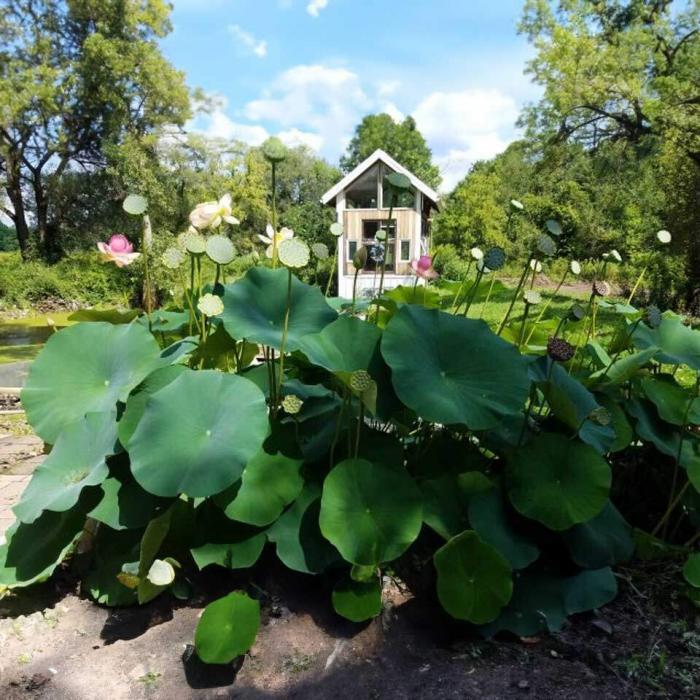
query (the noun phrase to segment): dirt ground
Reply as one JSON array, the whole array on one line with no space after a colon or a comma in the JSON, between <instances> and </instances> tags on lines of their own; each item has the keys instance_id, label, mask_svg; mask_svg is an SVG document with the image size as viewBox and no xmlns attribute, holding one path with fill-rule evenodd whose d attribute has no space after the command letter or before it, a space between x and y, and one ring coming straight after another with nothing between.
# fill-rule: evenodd
<instances>
[{"instance_id":1,"label":"dirt ground","mask_svg":"<svg viewBox=\"0 0 700 700\"><path fill-rule=\"evenodd\" d=\"M239 580L210 575L195 583L196 597L185 605L164 596L141 609L104 609L77 595L75 580L66 572L39 588L0 600L0 696L5 700L27 698L53 700L140 699L234 698L244 700L295 698L314 700L411 700L415 698L563 698L569 699L700 698L700 617L682 598L677 570L667 564L619 571L622 595L599 613L576 617L557 635L540 639L484 640L446 619L432 604L414 599L394 582L387 582L384 615L369 624L357 625L341 620L332 611L324 582L300 575L291 575L270 562L264 571ZM204 667L192 653L193 632L204 602L248 580L248 591L261 597L264 619L257 643L237 667Z\"/></svg>"}]
</instances>

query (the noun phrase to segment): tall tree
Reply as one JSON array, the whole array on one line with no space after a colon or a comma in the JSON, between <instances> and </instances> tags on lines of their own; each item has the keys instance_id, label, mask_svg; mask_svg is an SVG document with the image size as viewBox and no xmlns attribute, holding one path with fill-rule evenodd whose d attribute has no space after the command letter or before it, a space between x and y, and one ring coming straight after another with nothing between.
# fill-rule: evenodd
<instances>
[{"instance_id":1,"label":"tall tree","mask_svg":"<svg viewBox=\"0 0 700 700\"><path fill-rule=\"evenodd\" d=\"M523 120L531 137L542 140L547 145L565 141L581 143L586 149L597 150L605 142L624 141L636 148L640 154L673 152L676 162L675 169L686 173L684 183L697 182L698 178L686 169L685 159L700 171L700 0L559 0L527 0L521 28L538 51L528 68L535 81L544 87L543 99L525 112ZM700 303L700 238L698 234L698 195L690 186L688 200L673 209L674 220L667 223L674 233L676 247L687 252L688 302L697 308Z\"/></svg>"},{"instance_id":2,"label":"tall tree","mask_svg":"<svg viewBox=\"0 0 700 700\"><path fill-rule=\"evenodd\" d=\"M43 254L51 255L58 247L58 228L53 209L53 193L63 173L72 169L90 172L106 166L108 149L117 149L128 139L138 139L166 124L182 125L189 115L189 97L183 74L172 67L162 55L156 41L170 32L170 5L164 0L0 0L0 184L5 188L11 205L2 209L12 219L23 256L29 255L30 231L35 226Z\"/></svg>"},{"instance_id":3,"label":"tall tree","mask_svg":"<svg viewBox=\"0 0 700 700\"><path fill-rule=\"evenodd\" d=\"M441 179L438 167L432 163L432 153L413 118L409 116L399 123L386 113L366 116L356 128L345 155L341 159L340 164L343 171L350 171L379 148L383 150L429 185L436 188L440 185Z\"/></svg>"}]
</instances>

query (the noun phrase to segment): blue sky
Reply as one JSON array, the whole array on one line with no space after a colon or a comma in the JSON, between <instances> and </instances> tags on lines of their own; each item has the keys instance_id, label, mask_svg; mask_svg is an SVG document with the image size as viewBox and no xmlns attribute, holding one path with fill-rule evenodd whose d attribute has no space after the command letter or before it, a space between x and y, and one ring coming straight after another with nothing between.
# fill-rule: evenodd
<instances>
[{"instance_id":1,"label":"blue sky","mask_svg":"<svg viewBox=\"0 0 700 700\"><path fill-rule=\"evenodd\" d=\"M255 145L274 133L290 144L306 143L332 162L336 162L363 115L385 110L396 118L412 113L426 137L445 178L444 190L454 185L474 160L495 155L518 135L514 123L523 104L537 98L539 92L522 72L532 50L516 31L523 0L433 0L429 2L380 0L174 0L174 32L162 42L166 56L187 74L188 85L201 88L216 98L214 112L197 117L189 127L216 137L237 138Z\"/></svg>"}]
</instances>

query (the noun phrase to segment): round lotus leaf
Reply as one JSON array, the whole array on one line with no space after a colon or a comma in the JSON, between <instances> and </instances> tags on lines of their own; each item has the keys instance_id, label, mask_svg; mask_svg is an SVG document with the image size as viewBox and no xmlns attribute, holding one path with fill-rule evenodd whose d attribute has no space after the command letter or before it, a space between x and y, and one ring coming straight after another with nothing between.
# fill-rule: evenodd
<instances>
[{"instance_id":1,"label":"round lotus leaf","mask_svg":"<svg viewBox=\"0 0 700 700\"><path fill-rule=\"evenodd\" d=\"M670 232L666 230L661 230L656 233L657 240L661 243L665 245L670 243L672 239L672 236Z\"/></svg>"},{"instance_id":2,"label":"round lotus leaf","mask_svg":"<svg viewBox=\"0 0 700 700\"><path fill-rule=\"evenodd\" d=\"M204 316L209 318L218 316L222 314L224 310L224 306L220 297L211 293L207 293L200 297L197 303L197 308Z\"/></svg>"},{"instance_id":3,"label":"round lotus leaf","mask_svg":"<svg viewBox=\"0 0 700 700\"><path fill-rule=\"evenodd\" d=\"M207 605L198 623L195 634L195 650L202 661L211 664L227 664L248 651L255 641L260 623L260 604L241 592L234 592Z\"/></svg>"},{"instance_id":4,"label":"round lotus leaf","mask_svg":"<svg viewBox=\"0 0 700 700\"><path fill-rule=\"evenodd\" d=\"M382 355L391 369L394 388L402 402L424 419L445 424L463 424L473 430L485 430L496 427L506 415L517 413L522 409L529 391L530 382L527 373L527 363L514 346L495 335L483 321L463 318L413 305L406 305L395 314L385 330L381 344Z\"/></svg>"},{"instance_id":5,"label":"round lotus leaf","mask_svg":"<svg viewBox=\"0 0 700 700\"><path fill-rule=\"evenodd\" d=\"M484 265L491 271L496 271L500 269L504 266L506 258L505 251L499 247L493 247L487 250L483 258Z\"/></svg>"},{"instance_id":6,"label":"round lotus leaf","mask_svg":"<svg viewBox=\"0 0 700 700\"><path fill-rule=\"evenodd\" d=\"M13 510L19 520L27 524L36 521L45 510L61 512L70 509L77 503L83 488L101 484L108 475L107 458L118 450L116 411L88 414L82 419L65 427L46 459L35 471L20 500Z\"/></svg>"},{"instance_id":7,"label":"round lotus leaf","mask_svg":"<svg viewBox=\"0 0 700 700\"><path fill-rule=\"evenodd\" d=\"M587 522L577 525L562 534L569 549L573 560L577 565L587 569L596 569L617 564L629 560L633 555L635 546L632 534L632 529L612 503L608 501L602 511L596 516Z\"/></svg>"},{"instance_id":8,"label":"round lotus leaf","mask_svg":"<svg viewBox=\"0 0 700 700\"><path fill-rule=\"evenodd\" d=\"M171 246L165 250L161 257L161 261L166 268L176 270L186 261L186 255L179 247Z\"/></svg>"},{"instance_id":9,"label":"round lotus leaf","mask_svg":"<svg viewBox=\"0 0 700 700\"><path fill-rule=\"evenodd\" d=\"M422 522L422 501L420 492L412 479L406 472L362 459L349 459L339 464L329 473L324 482L319 523L323 535L336 547L347 562L360 565L376 565L382 562L394 560L402 554L418 536Z\"/></svg>"},{"instance_id":10,"label":"round lotus leaf","mask_svg":"<svg viewBox=\"0 0 700 700\"><path fill-rule=\"evenodd\" d=\"M230 239L223 235L215 234L206 239L205 250L206 254L211 260L219 265L227 265L233 261L235 254L235 250L233 244Z\"/></svg>"},{"instance_id":11,"label":"round lotus leaf","mask_svg":"<svg viewBox=\"0 0 700 700\"><path fill-rule=\"evenodd\" d=\"M443 608L454 618L468 621L474 624L485 624L497 618L502 609L511 599L513 587L511 567L503 556L492 546L483 542L474 531L465 531L450 540L433 555L434 562L437 573L437 594Z\"/></svg>"},{"instance_id":12,"label":"round lotus leaf","mask_svg":"<svg viewBox=\"0 0 700 700\"><path fill-rule=\"evenodd\" d=\"M334 589L332 595L333 607L338 614L347 619L354 622L362 622L374 618L380 614L382 606L380 578L375 575L368 581L356 581L351 578L346 579L338 583Z\"/></svg>"},{"instance_id":13,"label":"round lotus leaf","mask_svg":"<svg viewBox=\"0 0 700 700\"><path fill-rule=\"evenodd\" d=\"M532 306L541 303L542 299L541 294L535 290L527 290L523 293L523 297L525 304Z\"/></svg>"},{"instance_id":14,"label":"round lotus leaf","mask_svg":"<svg viewBox=\"0 0 700 700\"><path fill-rule=\"evenodd\" d=\"M647 397L656 407L660 417L665 421L679 426L700 423L700 399L679 385L671 375L659 375L643 377L641 383L643 390Z\"/></svg>"},{"instance_id":15,"label":"round lotus leaf","mask_svg":"<svg viewBox=\"0 0 700 700\"><path fill-rule=\"evenodd\" d=\"M310 250L308 245L300 239L296 238L291 238L282 241L278 247L278 254L280 262L288 268L299 269L304 267L309 263L310 257Z\"/></svg>"},{"instance_id":16,"label":"round lotus leaf","mask_svg":"<svg viewBox=\"0 0 700 700\"><path fill-rule=\"evenodd\" d=\"M556 244L552 238L545 234L543 234L538 237L537 242L537 250L544 255L548 257L555 255L556 251Z\"/></svg>"},{"instance_id":17,"label":"round lotus leaf","mask_svg":"<svg viewBox=\"0 0 700 700\"><path fill-rule=\"evenodd\" d=\"M112 530L120 531L140 528L145 526L152 518L158 508L167 505L169 501L156 497L142 489L133 479L126 479L122 481L113 477L109 477L100 485L103 495L101 500L88 515L95 520L105 524Z\"/></svg>"},{"instance_id":18,"label":"round lotus leaf","mask_svg":"<svg viewBox=\"0 0 700 700\"><path fill-rule=\"evenodd\" d=\"M572 274L577 275L577 276L581 274L582 269L581 265L578 261L574 260L572 260L569 265L569 269Z\"/></svg>"},{"instance_id":19,"label":"round lotus leaf","mask_svg":"<svg viewBox=\"0 0 700 700\"><path fill-rule=\"evenodd\" d=\"M130 194L125 199L122 206L123 206L124 211L132 215L144 215L148 208L148 202L146 198L137 194Z\"/></svg>"},{"instance_id":20,"label":"round lotus leaf","mask_svg":"<svg viewBox=\"0 0 700 700\"><path fill-rule=\"evenodd\" d=\"M330 225L330 232L334 237L339 237L343 235L343 226L339 222L335 222Z\"/></svg>"},{"instance_id":21,"label":"round lotus leaf","mask_svg":"<svg viewBox=\"0 0 700 700\"><path fill-rule=\"evenodd\" d=\"M112 411L118 401L125 401L132 389L161 364L159 347L154 337L139 324L113 325L106 323L84 323L66 328L51 336L31 367L26 385L22 392L22 402L34 431L47 443L53 444L65 426L82 418L85 414Z\"/></svg>"},{"instance_id":22,"label":"round lotus leaf","mask_svg":"<svg viewBox=\"0 0 700 700\"><path fill-rule=\"evenodd\" d=\"M318 260L324 260L329 257L329 253L328 246L323 243L315 243L311 246L311 250Z\"/></svg>"},{"instance_id":23,"label":"round lotus leaf","mask_svg":"<svg viewBox=\"0 0 700 700\"><path fill-rule=\"evenodd\" d=\"M507 559L513 569L521 569L527 567L539 557L540 552L537 546L520 533L511 521L513 517L507 512L501 488L492 488L474 495L469 501L468 517L472 527L484 542L491 545Z\"/></svg>"},{"instance_id":24,"label":"round lotus leaf","mask_svg":"<svg viewBox=\"0 0 700 700\"><path fill-rule=\"evenodd\" d=\"M267 345L277 349L281 347L286 309L288 271L283 269L272 269L259 267L250 269L242 279L225 287L223 324L230 337ZM318 288L305 284L293 276L286 351L298 350L300 340L303 336L320 331L337 318L337 314L328 306L322 292Z\"/></svg>"},{"instance_id":25,"label":"round lotus leaf","mask_svg":"<svg viewBox=\"0 0 700 700\"><path fill-rule=\"evenodd\" d=\"M551 234L558 237L562 235L562 228L559 222L553 219L549 219L545 222L545 226L549 232Z\"/></svg>"},{"instance_id":26,"label":"round lotus leaf","mask_svg":"<svg viewBox=\"0 0 700 700\"><path fill-rule=\"evenodd\" d=\"M508 473L509 496L512 504L522 515L542 523L552 530L565 530L579 523L586 522L600 513L608 499L612 477L609 463L590 446L561 434L542 433L514 453L510 461Z\"/></svg>"},{"instance_id":27,"label":"round lotus leaf","mask_svg":"<svg viewBox=\"0 0 700 700\"><path fill-rule=\"evenodd\" d=\"M275 137L269 137L262 145L261 149L264 156L270 162L277 164L285 160L287 156L287 148L279 138Z\"/></svg>"},{"instance_id":28,"label":"round lotus leaf","mask_svg":"<svg viewBox=\"0 0 700 700\"><path fill-rule=\"evenodd\" d=\"M350 316L340 316L318 333L308 335L300 339L298 349L305 354L312 363L333 372L353 372L357 370L367 370L376 353L382 332L374 325Z\"/></svg>"},{"instance_id":29,"label":"round lotus leaf","mask_svg":"<svg viewBox=\"0 0 700 700\"><path fill-rule=\"evenodd\" d=\"M239 376L213 371L187 371L148 398L141 420L128 443L133 475L138 483L149 492L157 496L174 497L184 493L191 497L206 497L220 492L238 480L246 464L259 451L268 432L267 408L264 395L251 381Z\"/></svg>"},{"instance_id":30,"label":"round lotus leaf","mask_svg":"<svg viewBox=\"0 0 700 700\"><path fill-rule=\"evenodd\" d=\"M400 191L407 191L411 189L411 180L407 175L394 172L386 176L386 181L391 188Z\"/></svg>"},{"instance_id":31,"label":"round lotus leaf","mask_svg":"<svg viewBox=\"0 0 700 700\"><path fill-rule=\"evenodd\" d=\"M692 586L696 588L700 588L700 553L692 553L689 557L684 566L683 571L684 579Z\"/></svg>"},{"instance_id":32,"label":"round lotus leaf","mask_svg":"<svg viewBox=\"0 0 700 700\"><path fill-rule=\"evenodd\" d=\"M524 210L524 205L518 200L512 199L511 201L510 199L510 204L513 209L517 211L521 211Z\"/></svg>"}]
</instances>

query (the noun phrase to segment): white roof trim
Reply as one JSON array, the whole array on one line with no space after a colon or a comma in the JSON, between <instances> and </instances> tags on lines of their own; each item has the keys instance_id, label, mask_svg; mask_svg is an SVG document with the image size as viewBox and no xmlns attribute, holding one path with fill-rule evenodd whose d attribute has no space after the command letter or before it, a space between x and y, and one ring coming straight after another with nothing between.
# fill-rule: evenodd
<instances>
[{"instance_id":1,"label":"white roof trim","mask_svg":"<svg viewBox=\"0 0 700 700\"><path fill-rule=\"evenodd\" d=\"M381 149L378 149L349 173L339 182L322 196L321 203L325 205L332 201L339 194L346 189L359 177L376 163L381 161L395 171L408 177L414 187L436 204L439 200L439 194L409 171Z\"/></svg>"}]
</instances>

